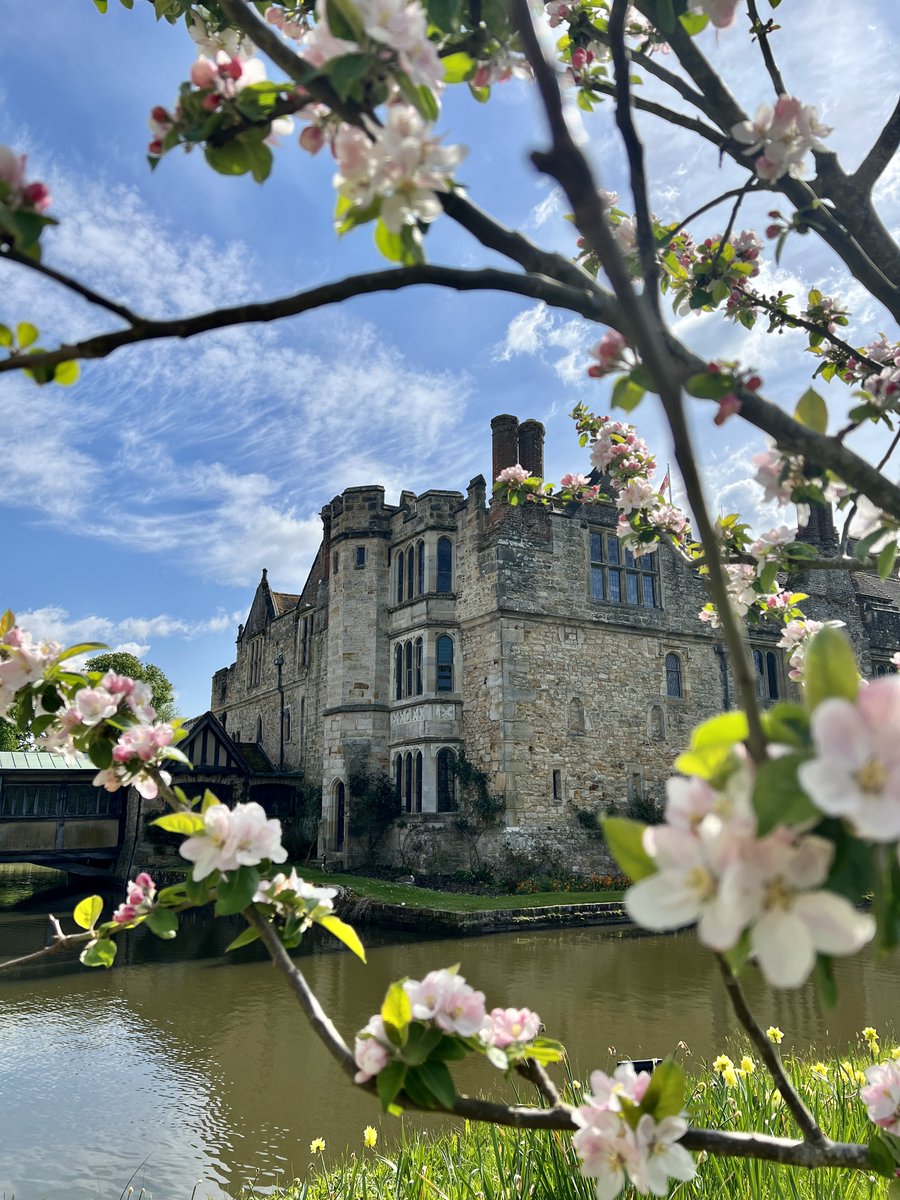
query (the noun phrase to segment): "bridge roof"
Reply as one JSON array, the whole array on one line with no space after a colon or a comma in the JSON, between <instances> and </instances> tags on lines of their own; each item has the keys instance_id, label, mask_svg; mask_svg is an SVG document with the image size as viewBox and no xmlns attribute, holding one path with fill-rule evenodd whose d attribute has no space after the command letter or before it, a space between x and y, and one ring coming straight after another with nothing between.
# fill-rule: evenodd
<instances>
[{"instance_id":1,"label":"bridge roof","mask_svg":"<svg viewBox=\"0 0 900 1200\"><path fill-rule=\"evenodd\" d=\"M26 771L45 770L59 771L64 770L96 770L94 764L85 756L80 755L72 761L60 755L37 751L2 751L0 755L0 772L18 770Z\"/></svg>"}]
</instances>

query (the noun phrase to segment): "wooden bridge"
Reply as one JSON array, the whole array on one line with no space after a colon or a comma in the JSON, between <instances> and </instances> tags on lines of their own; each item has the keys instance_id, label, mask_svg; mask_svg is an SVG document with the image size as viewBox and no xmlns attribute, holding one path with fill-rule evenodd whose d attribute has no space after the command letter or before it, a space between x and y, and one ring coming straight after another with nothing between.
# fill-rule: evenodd
<instances>
[{"instance_id":1,"label":"wooden bridge","mask_svg":"<svg viewBox=\"0 0 900 1200\"><path fill-rule=\"evenodd\" d=\"M84 875L113 873L124 846L129 791L110 793L91 785L97 769L84 758L72 763L62 757L42 752L0 752L0 863L26 862Z\"/></svg>"}]
</instances>

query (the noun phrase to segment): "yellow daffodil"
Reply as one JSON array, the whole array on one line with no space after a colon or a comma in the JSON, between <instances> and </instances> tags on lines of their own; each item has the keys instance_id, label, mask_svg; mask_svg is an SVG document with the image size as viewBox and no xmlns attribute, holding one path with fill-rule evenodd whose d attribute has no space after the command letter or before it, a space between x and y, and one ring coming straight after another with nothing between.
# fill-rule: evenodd
<instances>
[{"instance_id":1,"label":"yellow daffodil","mask_svg":"<svg viewBox=\"0 0 900 1200\"><path fill-rule=\"evenodd\" d=\"M895 1060L900 1060L900 1045L895 1045L890 1052L891 1057Z\"/></svg>"},{"instance_id":2,"label":"yellow daffodil","mask_svg":"<svg viewBox=\"0 0 900 1200\"><path fill-rule=\"evenodd\" d=\"M777 1026L770 1026L766 1031L766 1035L769 1040L776 1045L781 1044L784 1036L783 1032Z\"/></svg>"},{"instance_id":3,"label":"yellow daffodil","mask_svg":"<svg viewBox=\"0 0 900 1200\"><path fill-rule=\"evenodd\" d=\"M737 1086L738 1082L738 1076L732 1064L730 1064L724 1068L721 1073L727 1088L733 1088Z\"/></svg>"},{"instance_id":4,"label":"yellow daffodil","mask_svg":"<svg viewBox=\"0 0 900 1200\"><path fill-rule=\"evenodd\" d=\"M755 1070L755 1064L752 1058L746 1055L742 1057L740 1066L742 1073L746 1075L751 1075Z\"/></svg>"},{"instance_id":5,"label":"yellow daffodil","mask_svg":"<svg viewBox=\"0 0 900 1200\"><path fill-rule=\"evenodd\" d=\"M325 1141L323 1137L318 1137L311 1140L309 1149L311 1154L320 1154L325 1152Z\"/></svg>"},{"instance_id":6,"label":"yellow daffodil","mask_svg":"<svg viewBox=\"0 0 900 1200\"><path fill-rule=\"evenodd\" d=\"M783 1104L783 1099L779 1088L774 1088L770 1095L770 1102L773 1108L777 1108Z\"/></svg>"},{"instance_id":7,"label":"yellow daffodil","mask_svg":"<svg viewBox=\"0 0 900 1200\"><path fill-rule=\"evenodd\" d=\"M720 1054L714 1062L713 1065L713 1071L722 1075L727 1069L733 1069L733 1062L726 1054Z\"/></svg>"},{"instance_id":8,"label":"yellow daffodil","mask_svg":"<svg viewBox=\"0 0 900 1200\"><path fill-rule=\"evenodd\" d=\"M376 1129L370 1125L364 1127L363 1136L364 1145L369 1148L374 1148L377 1142L378 1135Z\"/></svg>"},{"instance_id":9,"label":"yellow daffodil","mask_svg":"<svg viewBox=\"0 0 900 1200\"><path fill-rule=\"evenodd\" d=\"M862 1029L862 1037L866 1042L872 1054L877 1055L879 1051L879 1037L877 1032L873 1027L869 1026Z\"/></svg>"},{"instance_id":10,"label":"yellow daffodil","mask_svg":"<svg viewBox=\"0 0 900 1200\"><path fill-rule=\"evenodd\" d=\"M820 1061L813 1064L810 1068L811 1074L823 1080L827 1080L829 1067Z\"/></svg>"}]
</instances>

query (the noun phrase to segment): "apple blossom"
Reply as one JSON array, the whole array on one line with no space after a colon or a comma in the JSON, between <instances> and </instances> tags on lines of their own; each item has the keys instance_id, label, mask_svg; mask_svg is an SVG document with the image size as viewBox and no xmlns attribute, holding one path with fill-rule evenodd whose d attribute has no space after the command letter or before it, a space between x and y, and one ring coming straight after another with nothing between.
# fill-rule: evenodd
<instances>
[{"instance_id":1,"label":"apple blossom","mask_svg":"<svg viewBox=\"0 0 900 1200\"><path fill-rule=\"evenodd\" d=\"M503 1049L511 1045L533 1041L540 1031L541 1024L540 1017L529 1009L495 1008L491 1011L489 1032L490 1042L493 1046Z\"/></svg>"},{"instance_id":2,"label":"apple blossom","mask_svg":"<svg viewBox=\"0 0 900 1200\"><path fill-rule=\"evenodd\" d=\"M730 27L734 21L739 0L689 0L688 8L690 12L707 15L714 26L721 29Z\"/></svg>"},{"instance_id":3,"label":"apple blossom","mask_svg":"<svg viewBox=\"0 0 900 1200\"><path fill-rule=\"evenodd\" d=\"M629 1171L636 1190L643 1194L649 1193L659 1196L667 1196L669 1192L669 1177L684 1181L692 1180L696 1173L696 1166L689 1152L677 1143L687 1130L687 1121L681 1116L669 1116L658 1122L650 1114L643 1114L640 1118L635 1133L637 1153Z\"/></svg>"},{"instance_id":4,"label":"apple blossom","mask_svg":"<svg viewBox=\"0 0 900 1200\"><path fill-rule=\"evenodd\" d=\"M354 1057L358 1069L354 1077L355 1083L364 1083L378 1074L394 1057L395 1052L386 1033L383 1020L380 1015L374 1015L356 1036L354 1046Z\"/></svg>"},{"instance_id":5,"label":"apple blossom","mask_svg":"<svg viewBox=\"0 0 900 1200\"><path fill-rule=\"evenodd\" d=\"M502 469L497 478L497 483L516 484L520 484L525 483L530 476L528 471L520 464L515 465Z\"/></svg>"},{"instance_id":6,"label":"apple blossom","mask_svg":"<svg viewBox=\"0 0 900 1200\"><path fill-rule=\"evenodd\" d=\"M900 1062L892 1059L884 1063L871 1066L865 1071L866 1086L860 1088L859 1096L866 1106L869 1119L878 1127L893 1135L900 1136Z\"/></svg>"},{"instance_id":7,"label":"apple blossom","mask_svg":"<svg viewBox=\"0 0 900 1200\"><path fill-rule=\"evenodd\" d=\"M465 1037L475 1036L482 1028L486 1014L483 993L476 991L467 984L462 976L448 970L444 969L430 972L422 981L408 980L403 985L410 999L413 1019L431 1021L446 1033L455 1033Z\"/></svg>"},{"instance_id":8,"label":"apple blossom","mask_svg":"<svg viewBox=\"0 0 900 1200\"><path fill-rule=\"evenodd\" d=\"M300 899L306 908L307 924L313 915L322 916L333 911L333 902L337 892L336 888L319 888L297 876L296 869L292 868L290 874L279 873L267 880L262 880L253 898L254 902L272 904L283 916L295 910L294 899Z\"/></svg>"},{"instance_id":9,"label":"apple blossom","mask_svg":"<svg viewBox=\"0 0 900 1200\"><path fill-rule=\"evenodd\" d=\"M811 731L817 755L814 759L801 765L798 774L801 785L819 809L827 815L846 819L857 836L879 842L892 842L900 838L900 679L892 676L876 679L860 689L855 704L843 699L830 698L818 705L811 717Z\"/></svg>"},{"instance_id":10,"label":"apple blossom","mask_svg":"<svg viewBox=\"0 0 900 1200\"><path fill-rule=\"evenodd\" d=\"M220 804L211 805L203 815L204 832L185 839L179 848L179 853L194 864L192 876L195 881L200 881L216 870L224 872L236 870L243 866L254 866L266 859L279 864L287 859L287 852L281 844L281 823L276 819L269 819L261 805L251 802L238 804L231 810Z\"/></svg>"},{"instance_id":11,"label":"apple blossom","mask_svg":"<svg viewBox=\"0 0 900 1200\"><path fill-rule=\"evenodd\" d=\"M116 909L112 917L113 922L120 924L131 922L137 917L143 915L152 909L156 894L156 886L150 875L146 872L140 872L134 881L129 881L126 891L126 901Z\"/></svg>"},{"instance_id":12,"label":"apple blossom","mask_svg":"<svg viewBox=\"0 0 900 1200\"><path fill-rule=\"evenodd\" d=\"M762 104L752 121L746 120L734 125L731 130L732 138L748 147L743 153L752 154L762 151L754 165L757 175L771 183L786 173L797 178L801 177L805 169L805 156L810 149L825 150L819 139L832 131L820 124L813 106L803 105L796 98L781 94L774 107Z\"/></svg>"}]
</instances>

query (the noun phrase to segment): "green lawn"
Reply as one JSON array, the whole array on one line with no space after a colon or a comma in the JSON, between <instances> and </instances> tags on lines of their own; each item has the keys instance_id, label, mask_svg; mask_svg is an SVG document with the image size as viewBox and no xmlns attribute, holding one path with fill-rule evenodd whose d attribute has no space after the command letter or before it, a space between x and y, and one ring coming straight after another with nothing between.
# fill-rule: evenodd
<instances>
[{"instance_id":1,"label":"green lawn","mask_svg":"<svg viewBox=\"0 0 900 1200\"><path fill-rule=\"evenodd\" d=\"M304 878L317 884L346 886L360 897L392 904L404 904L411 907L452 912L476 912L595 902L619 901L623 895L622 891L556 892L491 896L448 893L342 873L324 873L312 867L298 867L298 873Z\"/></svg>"}]
</instances>

